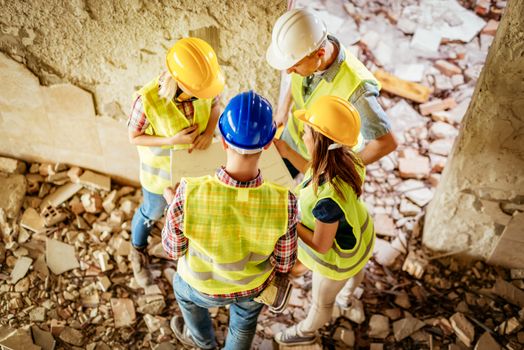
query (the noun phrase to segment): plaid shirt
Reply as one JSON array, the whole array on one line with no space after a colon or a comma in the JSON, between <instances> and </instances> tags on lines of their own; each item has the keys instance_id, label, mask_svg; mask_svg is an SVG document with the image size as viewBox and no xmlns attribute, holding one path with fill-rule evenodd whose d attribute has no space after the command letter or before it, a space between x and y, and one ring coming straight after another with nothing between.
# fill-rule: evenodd
<instances>
[{"instance_id":1,"label":"plaid shirt","mask_svg":"<svg viewBox=\"0 0 524 350\"><path fill-rule=\"evenodd\" d=\"M149 122L145 114L142 99L140 95L134 101L132 110L128 120L127 124L133 131L142 133L146 130L149 125ZM192 101L183 101L181 102L174 99L175 104L177 108L181 111L191 124L194 116L194 107ZM212 108L218 104L220 100L220 96L216 96L212 102Z\"/></svg>"},{"instance_id":2,"label":"plaid shirt","mask_svg":"<svg viewBox=\"0 0 524 350\"><path fill-rule=\"evenodd\" d=\"M295 196L289 191L288 198L288 229L285 235L280 238L277 242L273 253L270 257L270 263L274 266L274 270L268 279L260 286L254 289L237 293L210 295L215 298L230 298L249 297L258 295L269 283L273 279L275 272L284 273L288 273L295 263L297 255L297 234L296 230L297 220L297 201ZM175 197L169 206L166 218L166 222L162 232L162 244L170 259L177 259L185 255L189 242L182 231L184 218L184 207L186 186L186 182L182 180L176 191ZM248 188L261 186L263 182L262 176L259 174L255 179L245 182L236 181L226 172L224 168L218 168L216 174L220 181L233 187Z\"/></svg>"}]
</instances>

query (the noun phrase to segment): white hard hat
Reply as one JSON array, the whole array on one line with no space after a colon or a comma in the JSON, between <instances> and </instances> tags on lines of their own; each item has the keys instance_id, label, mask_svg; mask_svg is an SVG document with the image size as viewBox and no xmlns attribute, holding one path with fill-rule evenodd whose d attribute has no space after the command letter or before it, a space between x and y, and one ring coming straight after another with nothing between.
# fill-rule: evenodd
<instances>
[{"instance_id":1,"label":"white hard hat","mask_svg":"<svg viewBox=\"0 0 524 350\"><path fill-rule=\"evenodd\" d=\"M316 15L304 9L294 9L283 14L276 22L273 28L272 35L272 41L266 53L266 59L271 66L277 69L282 70L288 69L320 47L327 37L327 28L324 22Z\"/></svg>"}]
</instances>

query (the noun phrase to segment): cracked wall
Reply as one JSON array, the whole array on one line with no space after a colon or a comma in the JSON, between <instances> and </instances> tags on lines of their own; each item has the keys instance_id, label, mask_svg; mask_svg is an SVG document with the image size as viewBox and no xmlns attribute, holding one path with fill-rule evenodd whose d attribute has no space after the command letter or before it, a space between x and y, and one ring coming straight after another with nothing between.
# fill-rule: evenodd
<instances>
[{"instance_id":1,"label":"cracked wall","mask_svg":"<svg viewBox=\"0 0 524 350\"><path fill-rule=\"evenodd\" d=\"M510 245L511 249L504 249L508 257L514 252L524 252L524 226L515 224L522 221L524 205L524 19L521 15L524 11L524 1L511 0L503 17L494 42L490 49L485 66L477 84L474 96L464 119L463 125L434 198L428 208L423 237L424 244L435 250L450 251L469 249L467 255L507 266L524 266L524 257L508 259L498 247Z\"/></svg>"},{"instance_id":2,"label":"cracked wall","mask_svg":"<svg viewBox=\"0 0 524 350\"><path fill-rule=\"evenodd\" d=\"M265 50L269 44L272 24L286 9L287 1L275 0L232 1L202 0L154 1L134 0L109 2L100 0L57 0L25 2L13 0L0 0L2 15L0 19L0 48L2 69L13 69L13 72L1 72L0 77L2 86L16 84L0 94L0 153L32 160L60 161L79 165L137 180L137 164L132 168L101 165L104 161L97 158L106 156L103 131L86 128L103 123L111 124L111 131L122 144L111 143L113 156L122 153L136 160L136 152L132 153L121 132L126 132L124 121L130 111L134 92L158 74L163 69L166 51L180 36L199 35L215 45L226 79L226 88L223 95L222 104L241 90L253 89L265 96L274 104L279 93L279 74L265 63ZM89 109L78 113L91 113L93 120L75 116L77 111L66 106L67 114L48 115L54 107L47 102L45 90L54 86L80 89L91 94L91 108L80 101L80 107ZM85 124L77 124L86 131L83 136L71 128L75 119L82 119ZM32 140L30 148L26 143L28 139ZM41 130L29 130L34 126ZM67 132L75 136L66 137Z\"/></svg>"}]
</instances>

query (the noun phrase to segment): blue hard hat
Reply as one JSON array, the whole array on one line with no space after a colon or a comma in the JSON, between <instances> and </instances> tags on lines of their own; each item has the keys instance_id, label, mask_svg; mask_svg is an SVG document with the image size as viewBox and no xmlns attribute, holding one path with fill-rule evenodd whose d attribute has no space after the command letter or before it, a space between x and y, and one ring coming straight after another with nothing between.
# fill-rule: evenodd
<instances>
[{"instance_id":1,"label":"blue hard hat","mask_svg":"<svg viewBox=\"0 0 524 350\"><path fill-rule=\"evenodd\" d=\"M263 97L253 91L247 91L239 94L232 98L221 115L218 123L220 131L226 142L235 147L246 150L253 150L262 148L271 142L276 132L276 125L273 121L271 104Z\"/></svg>"}]
</instances>

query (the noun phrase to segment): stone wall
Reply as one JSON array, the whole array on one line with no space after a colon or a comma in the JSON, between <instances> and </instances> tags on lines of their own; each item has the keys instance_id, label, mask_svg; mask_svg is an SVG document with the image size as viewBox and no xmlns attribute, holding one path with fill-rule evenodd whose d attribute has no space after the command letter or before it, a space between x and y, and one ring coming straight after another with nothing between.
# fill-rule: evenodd
<instances>
[{"instance_id":1,"label":"stone wall","mask_svg":"<svg viewBox=\"0 0 524 350\"><path fill-rule=\"evenodd\" d=\"M286 8L286 1L273 0L235 1L154 1L132 0L126 1L78 0L74 1L58 0L24 2L13 0L0 0L2 15L0 20L0 75L0 154L35 160L59 161L79 165L134 180L138 177L136 150L128 144L124 120L130 111L133 93L163 70L166 50L180 37L191 35L203 37L215 47L226 77L226 89L223 95L223 103L240 91L254 89L274 103L278 97L279 74L265 63L265 50L269 43L272 24Z\"/></svg>"},{"instance_id":2,"label":"stone wall","mask_svg":"<svg viewBox=\"0 0 524 350\"><path fill-rule=\"evenodd\" d=\"M463 126L454 147L436 194L427 211L423 240L426 245L432 249L448 251L468 249L468 256L486 259L493 263L514 267L524 267L524 230L523 226L524 212L524 21L524 1L511 0L508 4L478 83L470 105L463 122Z\"/></svg>"}]
</instances>

